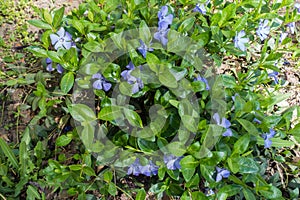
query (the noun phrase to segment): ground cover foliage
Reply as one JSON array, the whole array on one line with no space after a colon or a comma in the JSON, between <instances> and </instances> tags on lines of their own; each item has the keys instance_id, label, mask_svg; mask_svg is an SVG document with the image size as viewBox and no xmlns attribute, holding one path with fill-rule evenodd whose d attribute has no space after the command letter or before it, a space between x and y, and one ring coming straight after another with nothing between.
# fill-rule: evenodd
<instances>
[{"instance_id":1,"label":"ground cover foliage","mask_svg":"<svg viewBox=\"0 0 300 200\"><path fill-rule=\"evenodd\" d=\"M2 135L0 139L0 196L4 199L203 199L299 199L299 174L300 110L298 105L281 108L280 103L290 96L278 92L286 83L280 71L291 61L296 69L299 51L297 22L300 18L300 5L292 1L183 1L142 1L88 0L65 16L64 8L44 9L34 9L39 17L28 22L42 30L39 40L29 45L25 50L38 61L36 65L25 64L27 68L9 65L1 73L1 88L10 89L27 88L27 92L18 105L17 117L25 110L31 110L26 128L12 142Z\"/></svg>"}]
</instances>

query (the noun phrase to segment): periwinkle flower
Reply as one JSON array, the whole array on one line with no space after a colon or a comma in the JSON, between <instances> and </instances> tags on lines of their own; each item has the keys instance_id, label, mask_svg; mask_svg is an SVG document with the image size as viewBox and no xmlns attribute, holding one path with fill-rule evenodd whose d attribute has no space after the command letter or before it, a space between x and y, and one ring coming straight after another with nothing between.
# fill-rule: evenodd
<instances>
[{"instance_id":1,"label":"periwinkle flower","mask_svg":"<svg viewBox=\"0 0 300 200\"><path fill-rule=\"evenodd\" d=\"M158 171L158 169L159 167L154 164L153 164L151 160L149 160L147 165L143 166L142 165L140 169L141 173L142 174L147 176L156 175L157 175Z\"/></svg>"},{"instance_id":2,"label":"periwinkle flower","mask_svg":"<svg viewBox=\"0 0 300 200\"><path fill-rule=\"evenodd\" d=\"M204 15L205 15L207 11L205 6L207 6L209 4L210 0L209 0L207 1L205 2L207 3L204 3L200 4L198 2L193 10L194 12L198 12Z\"/></svg>"},{"instance_id":3,"label":"periwinkle flower","mask_svg":"<svg viewBox=\"0 0 300 200\"><path fill-rule=\"evenodd\" d=\"M167 45L168 40L167 36L168 36L169 29L170 31L169 25L171 25L173 20L173 16L172 14L168 14L167 16L168 11L168 7L164 5L158 13L158 20L159 18L158 26L158 30L155 34L154 32L154 38L159 41L165 46Z\"/></svg>"},{"instance_id":4,"label":"periwinkle flower","mask_svg":"<svg viewBox=\"0 0 300 200\"><path fill-rule=\"evenodd\" d=\"M249 42L249 38L246 38L244 37L246 34L244 30L243 30L238 33L236 35L234 39L234 45L235 47L241 49L239 50L245 51L246 49L245 44Z\"/></svg>"},{"instance_id":5,"label":"periwinkle flower","mask_svg":"<svg viewBox=\"0 0 300 200\"><path fill-rule=\"evenodd\" d=\"M132 84L132 93L134 94L138 92L138 91L144 87L143 81L139 78L131 75L131 73L135 68L135 67L131 61L126 67L129 70L124 70L122 73L121 71L121 75L125 81L127 81L131 86Z\"/></svg>"},{"instance_id":6,"label":"periwinkle flower","mask_svg":"<svg viewBox=\"0 0 300 200\"><path fill-rule=\"evenodd\" d=\"M93 75L92 78L92 79L96 79L98 80L94 81L93 86L94 89L100 90L104 89L102 90L107 91L111 88L112 84L108 82L107 81L100 73L97 73Z\"/></svg>"},{"instance_id":7,"label":"periwinkle flower","mask_svg":"<svg viewBox=\"0 0 300 200\"><path fill-rule=\"evenodd\" d=\"M223 178L228 178L230 175L230 171L226 169L221 169L223 168L216 167L217 172L216 181L217 182L221 181Z\"/></svg>"},{"instance_id":8,"label":"periwinkle flower","mask_svg":"<svg viewBox=\"0 0 300 200\"><path fill-rule=\"evenodd\" d=\"M55 70L55 68L53 68L53 62L50 58L46 58L46 65L47 63L46 70L50 72L51 72ZM63 74L63 67L59 64L57 64L56 68L57 72L61 74L62 72Z\"/></svg>"},{"instance_id":9,"label":"periwinkle flower","mask_svg":"<svg viewBox=\"0 0 300 200\"><path fill-rule=\"evenodd\" d=\"M272 138L274 137L276 133L274 129L270 128L272 129L269 129L269 133L266 133L262 135L262 137L264 140L264 148L270 148L272 144L271 138Z\"/></svg>"},{"instance_id":10,"label":"periwinkle flower","mask_svg":"<svg viewBox=\"0 0 300 200\"><path fill-rule=\"evenodd\" d=\"M197 78L193 79L196 81L200 81L204 83L205 83L206 87L206 90L210 90L210 87L208 83L207 79L199 75L198 74Z\"/></svg>"},{"instance_id":11,"label":"periwinkle flower","mask_svg":"<svg viewBox=\"0 0 300 200\"><path fill-rule=\"evenodd\" d=\"M287 26L289 29L291 34L294 34L295 32L295 26L296 28L295 22L290 22L292 23L287 24Z\"/></svg>"},{"instance_id":12,"label":"periwinkle flower","mask_svg":"<svg viewBox=\"0 0 300 200\"><path fill-rule=\"evenodd\" d=\"M72 39L72 36L62 27L54 34L50 34L50 37L52 45L54 45L54 47L56 50L60 48L69 49L73 46L74 46Z\"/></svg>"},{"instance_id":13,"label":"periwinkle flower","mask_svg":"<svg viewBox=\"0 0 300 200\"><path fill-rule=\"evenodd\" d=\"M138 158L136 158L135 162L130 165L127 172L127 175L133 174L133 175L137 176L141 173L140 169L142 165L141 166L140 162Z\"/></svg>"},{"instance_id":14,"label":"periwinkle flower","mask_svg":"<svg viewBox=\"0 0 300 200\"><path fill-rule=\"evenodd\" d=\"M138 51L142 54L145 59L146 57L147 51L153 51L153 48L147 47L147 46L141 39L139 40L141 45L142 46L138 47Z\"/></svg>"},{"instance_id":15,"label":"periwinkle flower","mask_svg":"<svg viewBox=\"0 0 300 200\"><path fill-rule=\"evenodd\" d=\"M276 71L274 71L270 73L269 72L268 76L274 78L275 85L276 84L278 84L279 83L278 78L278 74L280 74Z\"/></svg>"},{"instance_id":16,"label":"periwinkle flower","mask_svg":"<svg viewBox=\"0 0 300 200\"><path fill-rule=\"evenodd\" d=\"M208 196L214 195L216 193L210 188L206 188L205 191L205 195Z\"/></svg>"},{"instance_id":17,"label":"periwinkle flower","mask_svg":"<svg viewBox=\"0 0 300 200\"><path fill-rule=\"evenodd\" d=\"M169 155L164 155L164 162L166 165L168 169L173 170L179 169L181 168L180 163L180 162L183 157L184 156L177 157L171 154Z\"/></svg>"},{"instance_id":18,"label":"periwinkle flower","mask_svg":"<svg viewBox=\"0 0 300 200\"><path fill-rule=\"evenodd\" d=\"M154 164L153 164L151 160L149 160L147 165L144 166L140 164L139 158L136 158L135 162L130 165L127 172L127 175L133 174L133 175L137 176L141 174L148 176L155 175L157 175L159 167Z\"/></svg>"},{"instance_id":19,"label":"periwinkle flower","mask_svg":"<svg viewBox=\"0 0 300 200\"><path fill-rule=\"evenodd\" d=\"M222 122L218 113L215 113L213 116L213 118L217 124L218 125L226 129L226 131L221 135L225 136L229 136L229 137L233 135L232 130L229 128L231 125L230 121L223 117L222 120Z\"/></svg>"},{"instance_id":20,"label":"periwinkle flower","mask_svg":"<svg viewBox=\"0 0 300 200\"><path fill-rule=\"evenodd\" d=\"M268 26L269 22L266 18L265 20L260 20L259 26L257 30L256 31L257 35L260 37L261 41L264 41L268 36L270 32L270 27Z\"/></svg>"},{"instance_id":21,"label":"periwinkle flower","mask_svg":"<svg viewBox=\"0 0 300 200\"><path fill-rule=\"evenodd\" d=\"M259 119L255 118L254 117L253 122L254 122L258 124L261 124L261 121Z\"/></svg>"}]
</instances>

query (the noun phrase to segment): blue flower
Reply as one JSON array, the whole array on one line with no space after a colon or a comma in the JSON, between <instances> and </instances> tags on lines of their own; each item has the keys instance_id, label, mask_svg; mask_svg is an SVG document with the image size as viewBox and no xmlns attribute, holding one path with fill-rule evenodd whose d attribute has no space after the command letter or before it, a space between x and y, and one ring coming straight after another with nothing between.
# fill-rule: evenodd
<instances>
[{"instance_id":1,"label":"blue flower","mask_svg":"<svg viewBox=\"0 0 300 200\"><path fill-rule=\"evenodd\" d=\"M140 164L139 158L136 158L135 162L130 165L127 172L127 175L133 174L133 175L137 176L141 174L148 176L155 175L157 175L159 167L154 164L153 164L151 160L149 160L147 165L144 166Z\"/></svg>"},{"instance_id":2,"label":"blue flower","mask_svg":"<svg viewBox=\"0 0 300 200\"><path fill-rule=\"evenodd\" d=\"M134 94L138 92L138 91L144 87L143 81L139 78L131 75L131 73L135 68L135 67L131 61L126 67L129 70L124 70L122 73L121 71L121 75L125 81L127 81L131 86L132 84L132 93Z\"/></svg>"},{"instance_id":3,"label":"blue flower","mask_svg":"<svg viewBox=\"0 0 300 200\"><path fill-rule=\"evenodd\" d=\"M254 122L258 124L261 124L261 121L259 119L255 118L254 117L253 122Z\"/></svg>"},{"instance_id":4,"label":"blue flower","mask_svg":"<svg viewBox=\"0 0 300 200\"><path fill-rule=\"evenodd\" d=\"M287 24L287 26L289 29L291 34L294 34L295 32L295 26L296 28L295 22L290 22L292 23Z\"/></svg>"},{"instance_id":5,"label":"blue flower","mask_svg":"<svg viewBox=\"0 0 300 200\"><path fill-rule=\"evenodd\" d=\"M226 169L221 169L223 168L216 167L217 172L216 181L217 182L221 181L223 178L228 178L230 175L230 171Z\"/></svg>"},{"instance_id":6,"label":"blue flower","mask_svg":"<svg viewBox=\"0 0 300 200\"><path fill-rule=\"evenodd\" d=\"M276 84L278 84L279 83L278 78L278 74L280 74L276 71L272 71L274 72L268 74L268 76L274 78L275 85Z\"/></svg>"},{"instance_id":7,"label":"blue flower","mask_svg":"<svg viewBox=\"0 0 300 200\"><path fill-rule=\"evenodd\" d=\"M140 163L138 158L136 158L135 162L130 165L127 172L127 175L133 174L133 175L137 176L141 173L140 169L142 165Z\"/></svg>"},{"instance_id":8,"label":"blue flower","mask_svg":"<svg viewBox=\"0 0 300 200\"><path fill-rule=\"evenodd\" d=\"M167 45L168 40L167 36L170 29L169 30L169 25L171 25L173 20L173 15L171 14L167 15L168 11L168 7L164 5L158 13L158 20L159 18L158 26L158 30L155 34L154 32L154 38L159 41L165 46Z\"/></svg>"},{"instance_id":9,"label":"blue flower","mask_svg":"<svg viewBox=\"0 0 300 200\"><path fill-rule=\"evenodd\" d=\"M58 32L54 34L50 34L50 37L52 45L54 45L54 47L56 50L60 48L69 49L73 46L74 46L74 44L72 40L72 36L62 27L58 30Z\"/></svg>"},{"instance_id":10,"label":"blue flower","mask_svg":"<svg viewBox=\"0 0 300 200\"><path fill-rule=\"evenodd\" d=\"M50 58L46 58L46 63L47 65L46 70L50 72L54 71L55 69L53 67L53 62ZM64 71L62 66L59 64L57 64L56 68L57 72L61 74L62 72L63 74L63 70Z\"/></svg>"},{"instance_id":11,"label":"blue flower","mask_svg":"<svg viewBox=\"0 0 300 200\"><path fill-rule=\"evenodd\" d=\"M153 164L151 160L149 160L147 165L143 166L140 167L140 170L141 174L148 176L155 175L157 175L158 171L158 169L159 167L154 164Z\"/></svg>"},{"instance_id":12,"label":"blue flower","mask_svg":"<svg viewBox=\"0 0 300 200\"><path fill-rule=\"evenodd\" d=\"M265 20L260 20L259 26L257 30L256 31L257 35L260 37L261 41L265 40L268 36L268 35L270 32L270 27L268 26L269 22L266 18Z\"/></svg>"},{"instance_id":13,"label":"blue flower","mask_svg":"<svg viewBox=\"0 0 300 200\"><path fill-rule=\"evenodd\" d=\"M276 133L272 128L270 130L269 128L269 133L266 133L262 135L262 137L264 140L264 148L270 148L272 144L272 141L270 139L274 137Z\"/></svg>"},{"instance_id":14,"label":"blue flower","mask_svg":"<svg viewBox=\"0 0 300 200\"><path fill-rule=\"evenodd\" d=\"M205 83L206 87L206 90L210 90L210 87L208 83L207 79L199 75L198 74L197 78L193 79L196 81L200 81L204 83Z\"/></svg>"},{"instance_id":15,"label":"blue flower","mask_svg":"<svg viewBox=\"0 0 300 200\"><path fill-rule=\"evenodd\" d=\"M208 196L214 195L215 193L212 189L208 188L206 188L205 191L205 195Z\"/></svg>"},{"instance_id":16,"label":"blue flower","mask_svg":"<svg viewBox=\"0 0 300 200\"><path fill-rule=\"evenodd\" d=\"M180 163L180 162L183 157L184 156L177 157L171 154L169 155L164 155L164 162L166 165L168 169L173 170L179 169L181 168Z\"/></svg>"},{"instance_id":17,"label":"blue flower","mask_svg":"<svg viewBox=\"0 0 300 200\"><path fill-rule=\"evenodd\" d=\"M94 81L93 86L93 88L100 90L108 91L111 88L112 84L108 82L107 81L100 73L97 73L93 75L92 78L92 79L96 79L98 80Z\"/></svg>"},{"instance_id":18,"label":"blue flower","mask_svg":"<svg viewBox=\"0 0 300 200\"><path fill-rule=\"evenodd\" d=\"M226 129L226 131L221 135L226 136L232 136L233 134L231 129L229 128L231 125L230 121L223 117L221 122L220 117L218 113L215 113L213 116L213 118L217 124L218 125Z\"/></svg>"},{"instance_id":19,"label":"blue flower","mask_svg":"<svg viewBox=\"0 0 300 200\"><path fill-rule=\"evenodd\" d=\"M300 13L300 3L295 3L294 7L295 7L296 10L297 8L297 12Z\"/></svg>"},{"instance_id":20,"label":"blue flower","mask_svg":"<svg viewBox=\"0 0 300 200\"><path fill-rule=\"evenodd\" d=\"M205 3L199 4L198 2L193 10L194 12L198 12L204 15L206 14L206 10L207 11L205 6L207 6L210 2L210 0L209 0L204 4Z\"/></svg>"},{"instance_id":21,"label":"blue flower","mask_svg":"<svg viewBox=\"0 0 300 200\"><path fill-rule=\"evenodd\" d=\"M142 54L145 59L146 57L147 51L153 51L153 48L146 47L148 46L140 39L141 40L139 40L141 45L142 46L138 47L138 51Z\"/></svg>"},{"instance_id":22,"label":"blue flower","mask_svg":"<svg viewBox=\"0 0 300 200\"><path fill-rule=\"evenodd\" d=\"M167 6L163 6L159 12L158 13L158 17L159 21L158 23L159 29L168 29L170 24L172 24L173 19L173 15L172 14L168 14L167 16L168 11L168 7Z\"/></svg>"},{"instance_id":23,"label":"blue flower","mask_svg":"<svg viewBox=\"0 0 300 200\"><path fill-rule=\"evenodd\" d=\"M244 30L243 30L238 33L237 34L234 39L234 45L235 47L241 49L239 50L245 51L246 49L245 44L249 42L249 39L248 38L244 38L245 34L246 35Z\"/></svg>"}]
</instances>

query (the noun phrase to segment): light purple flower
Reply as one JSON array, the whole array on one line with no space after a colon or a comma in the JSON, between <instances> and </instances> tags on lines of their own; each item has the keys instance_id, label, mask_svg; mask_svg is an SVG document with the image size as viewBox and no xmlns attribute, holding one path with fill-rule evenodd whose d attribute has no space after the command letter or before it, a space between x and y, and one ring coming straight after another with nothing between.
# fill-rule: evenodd
<instances>
[{"instance_id":1,"label":"light purple flower","mask_svg":"<svg viewBox=\"0 0 300 200\"><path fill-rule=\"evenodd\" d=\"M148 176L155 175L157 175L158 171L158 169L159 167L154 164L153 164L151 160L149 160L147 165L143 166L140 167L141 174Z\"/></svg>"},{"instance_id":2,"label":"light purple flower","mask_svg":"<svg viewBox=\"0 0 300 200\"><path fill-rule=\"evenodd\" d=\"M279 83L278 78L278 74L280 74L276 71L274 71L270 73L269 72L268 76L274 78L275 85L276 84L278 84Z\"/></svg>"},{"instance_id":3,"label":"light purple flower","mask_svg":"<svg viewBox=\"0 0 300 200\"><path fill-rule=\"evenodd\" d=\"M265 40L268 36L270 32L270 27L268 26L269 22L266 18L265 20L260 20L259 26L257 30L256 31L257 35L260 37L261 41Z\"/></svg>"},{"instance_id":4,"label":"light purple flower","mask_svg":"<svg viewBox=\"0 0 300 200\"><path fill-rule=\"evenodd\" d=\"M274 137L276 133L274 129L270 128L272 129L269 129L269 133L262 134L262 138L264 139L264 148L270 148L272 144L271 138L272 138Z\"/></svg>"},{"instance_id":5,"label":"light purple flower","mask_svg":"<svg viewBox=\"0 0 300 200\"><path fill-rule=\"evenodd\" d=\"M290 22L292 23L287 24L287 26L289 29L291 34L294 34L295 32L295 26L296 28L295 22Z\"/></svg>"},{"instance_id":6,"label":"light purple flower","mask_svg":"<svg viewBox=\"0 0 300 200\"><path fill-rule=\"evenodd\" d=\"M46 63L47 65L46 70L50 72L54 71L56 69L54 68L53 67L53 62L50 58L46 58ZM59 64L57 64L56 67L57 72L61 74L62 72L63 74L63 70L64 71L62 66Z\"/></svg>"},{"instance_id":7,"label":"light purple flower","mask_svg":"<svg viewBox=\"0 0 300 200\"><path fill-rule=\"evenodd\" d=\"M243 30L238 33L237 34L234 39L234 45L237 49L238 48L243 51L247 51L246 50L245 44L249 42L249 38L245 38L244 36L246 35L244 30Z\"/></svg>"},{"instance_id":8,"label":"light purple flower","mask_svg":"<svg viewBox=\"0 0 300 200\"><path fill-rule=\"evenodd\" d=\"M102 90L103 89L104 91L108 91L111 88L112 84L108 82L107 81L100 73L97 73L93 75L92 78L92 79L96 79L98 80L94 81L93 86L94 89Z\"/></svg>"},{"instance_id":9,"label":"light purple flower","mask_svg":"<svg viewBox=\"0 0 300 200\"><path fill-rule=\"evenodd\" d=\"M254 117L253 122L254 122L258 124L261 124L261 121L259 119L255 118Z\"/></svg>"},{"instance_id":10,"label":"light purple flower","mask_svg":"<svg viewBox=\"0 0 300 200\"><path fill-rule=\"evenodd\" d=\"M208 188L206 188L205 191L205 195L208 196L214 195L215 193L212 189Z\"/></svg>"},{"instance_id":11,"label":"light purple flower","mask_svg":"<svg viewBox=\"0 0 300 200\"><path fill-rule=\"evenodd\" d=\"M121 75L125 81L127 81L131 86L132 84L132 93L134 94L138 92L138 91L144 87L143 81L139 78L131 75L131 73L135 68L135 67L131 61L126 67L129 70L123 70L125 71L121 72Z\"/></svg>"},{"instance_id":12,"label":"light purple flower","mask_svg":"<svg viewBox=\"0 0 300 200\"><path fill-rule=\"evenodd\" d=\"M148 176L155 175L157 175L159 167L154 164L153 164L151 160L149 160L147 165L144 166L140 164L139 158L136 158L135 162L130 165L127 172L127 175L133 174L133 175L137 176L141 174Z\"/></svg>"},{"instance_id":13,"label":"light purple flower","mask_svg":"<svg viewBox=\"0 0 300 200\"><path fill-rule=\"evenodd\" d=\"M168 169L173 170L179 169L181 168L180 163L180 162L183 157L184 156L177 157L171 154L169 155L164 155L164 162L166 165Z\"/></svg>"},{"instance_id":14,"label":"light purple flower","mask_svg":"<svg viewBox=\"0 0 300 200\"><path fill-rule=\"evenodd\" d=\"M221 181L223 178L228 178L230 175L230 171L226 169L221 169L223 168L216 167L217 172L216 181L217 182Z\"/></svg>"},{"instance_id":15,"label":"light purple flower","mask_svg":"<svg viewBox=\"0 0 300 200\"><path fill-rule=\"evenodd\" d=\"M213 118L217 124L218 125L226 129L226 131L221 135L225 136L229 136L229 137L233 135L232 130L229 128L231 125L230 121L223 117L222 120L222 122L218 113L215 113L213 116Z\"/></svg>"},{"instance_id":16,"label":"light purple flower","mask_svg":"<svg viewBox=\"0 0 300 200\"><path fill-rule=\"evenodd\" d=\"M168 40L167 36L170 29L169 30L169 25L171 25L173 20L173 15L171 14L167 15L168 11L168 7L164 5L158 13L158 20L159 18L158 26L158 30L155 34L154 32L154 38L159 41L165 46L167 45Z\"/></svg>"},{"instance_id":17,"label":"light purple flower","mask_svg":"<svg viewBox=\"0 0 300 200\"><path fill-rule=\"evenodd\" d=\"M54 47L56 50L60 48L69 49L74 45L72 41L72 37L62 26L58 31L58 32L54 34L50 34L50 37L52 45L54 45Z\"/></svg>"},{"instance_id":18,"label":"light purple flower","mask_svg":"<svg viewBox=\"0 0 300 200\"><path fill-rule=\"evenodd\" d=\"M147 47L147 46L141 39L139 40L141 45L142 46L138 47L138 51L142 54L145 59L146 57L147 51L153 51L153 48Z\"/></svg>"},{"instance_id":19,"label":"light purple flower","mask_svg":"<svg viewBox=\"0 0 300 200\"><path fill-rule=\"evenodd\" d=\"M200 81L204 83L205 83L206 87L206 90L210 90L210 87L208 83L207 79L199 75L198 74L197 78L194 79L194 81Z\"/></svg>"},{"instance_id":20,"label":"light purple flower","mask_svg":"<svg viewBox=\"0 0 300 200\"><path fill-rule=\"evenodd\" d=\"M168 42L168 37L167 39L168 35L169 29L159 29L157 33L156 31L154 34L154 38L159 41L165 46L166 46Z\"/></svg>"}]
</instances>

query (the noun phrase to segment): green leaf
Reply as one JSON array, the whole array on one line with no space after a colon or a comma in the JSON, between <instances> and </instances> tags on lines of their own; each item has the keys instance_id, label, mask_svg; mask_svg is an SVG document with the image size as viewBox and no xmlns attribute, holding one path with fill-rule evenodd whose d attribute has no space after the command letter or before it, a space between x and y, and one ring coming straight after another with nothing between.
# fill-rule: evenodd
<instances>
[{"instance_id":1,"label":"green leaf","mask_svg":"<svg viewBox=\"0 0 300 200\"><path fill-rule=\"evenodd\" d=\"M271 138L272 144L271 146L276 147L290 147L296 144L292 141L285 140L278 138ZM264 145L264 139L260 137L258 138L257 139L257 144L260 145Z\"/></svg>"},{"instance_id":2,"label":"green leaf","mask_svg":"<svg viewBox=\"0 0 300 200\"><path fill-rule=\"evenodd\" d=\"M84 25L81 21L74 19L73 19L71 23L72 23L73 27L77 30L78 30L78 32L84 35L85 33L84 29Z\"/></svg>"},{"instance_id":3,"label":"green leaf","mask_svg":"<svg viewBox=\"0 0 300 200\"><path fill-rule=\"evenodd\" d=\"M131 125L136 127L143 128L142 120L141 119L139 115L134 111L130 109L124 108L123 110L126 118Z\"/></svg>"},{"instance_id":4,"label":"green leaf","mask_svg":"<svg viewBox=\"0 0 300 200\"><path fill-rule=\"evenodd\" d=\"M90 41L84 45L84 48L90 51L90 52L94 52L95 53L104 51L104 49L103 45L98 42L94 41Z\"/></svg>"},{"instance_id":5,"label":"green leaf","mask_svg":"<svg viewBox=\"0 0 300 200\"><path fill-rule=\"evenodd\" d=\"M246 174L257 173L259 170L259 168L253 158L239 157L240 158L236 158L237 162L238 163L236 163L239 168L239 172L242 173L248 173Z\"/></svg>"},{"instance_id":6,"label":"green leaf","mask_svg":"<svg viewBox=\"0 0 300 200\"><path fill-rule=\"evenodd\" d=\"M19 169L18 161L17 160L13 152L9 146L7 144L1 137L0 140L0 146L5 156L7 157L9 161L15 169Z\"/></svg>"},{"instance_id":7,"label":"green leaf","mask_svg":"<svg viewBox=\"0 0 300 200\"><path fill-rule=\"evenodd\" d=\"M257 129L250 121L243 119L237 119L237 120L249 134L251 134L255 136L259 136L259 133Z\"/></svg>"},{"instance_id":8,"label":"green leaf","mask_svg":"<svg viewBox=\"0 0 300 200\"><path fill-rule=\"evenodd\" d=\"M50 25L47 23L41 20L28 20L28 23L36 27L43 29L52 29L51 25Z\"/></svg>"},{"instance_id":9,"label":"green leaf","mask_svg":"<svg viewBox=\"0 0 300 200\"><path fill-rule=\"evenodd\" d=\"M72 104L68 109L71 115L76 121L83 122L87 121L88 122L93 121L97 119L95 113L91 108L84 104Z\"/></svg>"},{"instance_id":10,"label":"green leaf","mask_svg":"<svg viewBox=\"0 0 300 200\"><path fill-rule=\"evenodd\" d=\"M244 15L236 21L235 25L233 26L233 30L238 32L244 29L246 25L248 16L248 14L246 14Z\"/></svg>"},{"instance_id":11,"label":"green leaf","mask_svg":"<svg viewBox=\"0 0 300 200\"><path fill-rule=\"evenodd\" d=\"M55 11L54 12L53 24L54 28L58 28L61 24L64 13L64 7L61 7L61 8Z\"/></svg>"},{"instance_id":12,"label":"green leaf","mask_svg":"<svg viewBox=\"0 0 300 200\"><path fill-rule=\"evenodd\" d=\"M26 193L27 193L27 199L31 199L32 200L37 199L41 199L40 195L36 188L30 185L28 185Z\"/></svg>"},{"instance_id":13,"label":"green leaf","mask_svg":"<svg viewBox=\"0 0 300 200\"><path fill-rule=\"evenodd\" d=\"M38 57L47 58L48 56L48 55L46 50L39 47L31 46L27 48L28 50L36 56Z\"/></svg>"},{"instance_id":14,"label":"green leaf","mask_svg":"<svg viewBox=\"0 0 300 200\"><path fill-rule=\"evenodd\" d=\"M74 76L73 72L69 72L67 73L63 76L61 81L60 83L60 87L63 93L67 94L72 88L74 84Z\"/></svg>"},{"instance_id":15,"label":"green leaf","mask_svg":"<svg viewBox=\"0 0 300 200\"><path fill-rule=\"evenodd\" d=\"M192 169L196 168L199 164L199 160L198 162L193 156L189 155L181 159L180 164L182 169Z\"/></svg>"},{"instance_id":16,"label":"green leaf","mask_svg":"<svg viewBox=\"0 0 300 200\"><path fill-rule=\"evenodd\" d=\"M281 192L277 187L270 185L266 186L258 187L257 188L256 190L266 198L269 199L277 199L281 197L282 197L282 193Z\"/></svg>"},{"instance_id":17,"label":"green leaf","mask_svg":"<svg viewBox=\"0 0 300 200\"><path fill-rule=\"evenodd\" d=\"M171 154L172 154L176 156L181 156L186 152L186 148L183 143L179 142L176 141L176 142L169 143L167 146L167 148Z\"/></svg>"},{"instance_id":18,"label":"green leaf","mask_svg":"<svg viewBox=\"0 0 300 200\"><path fill-rule=\"evenodd\" d=\"M152 40L151 33L149 27L148 27L146 22L143 20L142 20L139 27L139 34L142 41L147 45Z\"/></svg>"},{"instance_id":19,"label":"green leaf","mask_svg":"<svg viewBox=\"0 0 300 200\"><path fill-rule=\"evenodd\" d=\"M233 18L236 14L236 4L234 3L230 3L232 4L227 4L229 5L225 7L222 11L221 18L219 22L218 23L221 28L223 24L224 25L229 19Z\"/></svg>"},{"instance_id":20,"label":"green leaf","mask_svg":"<svg viewBox=\"0 0 300 200\"><path fill-rule=\"evenodd\" d=\"M52 20L53 20L51 15L47 9L44 9L43 12L43 17L46 22L51 25L52 24Z\"/></svg>"},{"instance_id":21,"label":"green leaf","mask_svg":"<svg viewBox=\"0 0 300 200\"><path fill-rule=\"evenodd\" d=\"M158 65L160 64L160 60L153 54L148 52L146 55L146 60L148 64L150 69L157 74L158 74L159 70L158 69Z\"/></svg>"},{"instance_id":22,"label":"green leaf","mask_svg":"<svg viewBox=\"0 0 300 200\"><path fill-rule=\"evenodd\" d=\"M138 200L145 200L146 198L146 193L144 189L143 188L139 190L138 191L135 199Z\"/></svg>"},{"instance_id":23,"label":"green leaf","mask_svg":"<svg viewBox=\"0 0 300 200\"><path fill-rule=\"evenodd\" d=\"M195 17L191 17L187 19L182 22L178 29L178 31L184 33L189 31L194 25L195 21Z\"/></svg>"},{"instance_id":24,"label":"green leaf","mask_svg":"<svg viewBox=\"0 0 300 200\"><path fill-rule=\"evenodd\" d=\"M244 135L237 140L234 145L233 152L232 154L240 154L244 153L247 149L250 141L250 134L246 134Z\"/></svg>"},{"instance_id":25,"label":"green leaf","mask_svg":"<svg viewBox=\"0 0 300 200\"><path fill-rule=\"evenodd\" d=\"M181 171L184 178L186 182L190 181L191 179L194 175L196 169L194 168L182 168L182 169Z\"/></svg>"},{"instance_id":26,"label":"green leaf","mask_svg":"<svg viewBox=\"0 0 300 200\"><path fill-rule=\"evenodd\" d=\"M256 199L256 198L252 191L246 188L244 188L243 191L244 196L246 200L252 200Z\"/></svg>"},{"instance_id":27,"label":"green leaf","mask_svg":"<svg viewBox=\"0 0 300 200\"><path fill-rule=\"evenodd\" d=\"M84 166L83 171L86 175L91 176L96 176L95 172L92 168L88 166Z\"/></svg>"},{"instance_id":28,"label":"green leaf","mask_svg":"<svg viewBox=\"0 0 300 200\"><path fill-rule=\"evenodd\" d=\"M27 152L27 146L25 142L23 140L20 144L19 151L20 168L21 175L24 176L26 175L27 165L27 161L29 158Z\"/></svg>"},{"instance_id":29,"label":"green leaf","mask_svg":"<svg viewBox=\"0 0 300 200\"><path fill-rule=\"evenodd\" d=\"M95 130L95 126L89 123L85 122L83 124L82 122L83 129L81 133L80 132L81 139L83 143L86 147L87 149L91 151L93 147L93 143Z\"/></svg>"},{"instance_id":30,"label":"green leaf","mask_svg":"<svg viewBox=\"0 0 300 200\"><path fill-rule=\"evenodd\" d=\"M111 195L115 196L117 193L117 189L115 184L111 182L110 182L108 186L108 191Z\"/></svg>"},{"instance_id":31,"label":"green leaf","mask_svg":"<svg viewBox=\"0 0 300 200\"><path fill-rule=\"evenodd\" d=\"M118 118L124 118L123 115L122 111L121 113L121 108L117 106L108 106L103 108L102 108L99 113L98 116L99 119L107 121L112 121L117 119Z\"/></svg>"},{"instance_id":32,"label":"green leaf","mask_svg":"<svg viewBox=\"0 0 300 200\"><path fill-rule=\"evenodd\" d=\"M160 80L161 84L165 85L166 87L173 88L177 88L178 86L177 80L175 78L167 66L160 65L159 78L159 82Z\"/></svg>"},{"instance_id":33,"label":"green leaf","mask_svg":"<svg viewBox=\"0 0 300 200\"><path fill-rule=\"evenodd\" d=\"M57 138L55 144L56 142L56 146L60 147L61 146L65 146L69 144L72 140L73 139L65 135L61 135L61 136Z\"/></svg>"}]
</instances>

